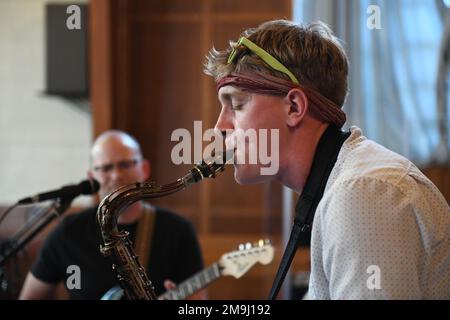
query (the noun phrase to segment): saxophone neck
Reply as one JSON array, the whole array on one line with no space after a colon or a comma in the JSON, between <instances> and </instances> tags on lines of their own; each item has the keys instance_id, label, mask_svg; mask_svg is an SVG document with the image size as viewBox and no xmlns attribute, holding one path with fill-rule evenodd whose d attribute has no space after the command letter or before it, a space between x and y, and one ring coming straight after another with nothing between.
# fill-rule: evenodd
<instances>
[{"instance_id":1,"label":"saxophone neck","mask_svg":"<svg viewBox=\"0 0 450 320\"><path fill-rule=\"evenodd\" d=\"M182 178L181 178L186 186L191 184L196 183L206 178L215 178L217 173L223 171L226 163L231 160L233 156L234 150L228 150L224 152L209 158L196 165Z\"/></svg>"}]
</instances>

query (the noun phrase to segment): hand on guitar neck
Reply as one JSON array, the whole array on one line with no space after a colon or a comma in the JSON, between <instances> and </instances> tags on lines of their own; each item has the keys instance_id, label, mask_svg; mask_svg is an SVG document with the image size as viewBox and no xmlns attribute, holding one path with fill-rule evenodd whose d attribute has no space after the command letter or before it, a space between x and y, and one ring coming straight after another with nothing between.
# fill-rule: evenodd
<instances>
[{"instance_id":1,"label":"hand on guitar neck","mask_svg":"<svg viewBox=\"0 0 450 320\"><path fill-rule=\"evenodd\" d=\"M207 287L208 285L222 276L232 276L238 279L251 269L255 264L259 263L265 265L269 264L274 259L274 249L269 240L260 240L254 244L248 243L239 245L239 249L222 255L221 259L213 264L184 281L177 286L173 282L169 283L165 282L165 287L169 290L157 298L163 300L182 300L188 297L202 299L205 295L195 296L192 295ZM118 300L123 296L121 287L114 287L103 296L101 300Z\"/></svg>"},{"instance_id":2,"label":"hand on guitar neck","mask_svg":"<svg viewBox=\"0 0 450 320\"><path fill-rule=\"evenodd\" d=\"M207 300L208 298L206 289L202 289L195 293L194 293L188 297L186 297L186 300ZM170 280L165 280L164 283L164 288L166 289L166 293L167 292L178 289L176 283ZM162 299L162 297L159 297L159 299Z\"/></svg>"}]
</instances>

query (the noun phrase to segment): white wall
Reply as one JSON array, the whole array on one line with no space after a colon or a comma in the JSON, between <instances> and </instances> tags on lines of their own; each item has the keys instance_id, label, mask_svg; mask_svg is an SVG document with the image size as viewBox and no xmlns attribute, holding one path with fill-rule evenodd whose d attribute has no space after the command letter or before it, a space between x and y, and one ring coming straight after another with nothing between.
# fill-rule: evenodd
<instances>
[{"instance_id":1,"label":"white wall","mask_svg":"<svg viewBox=\"0 0 450 320\"><path fill-rule=\"evenodd\" d=\"M41 93L45 90L45 3L50 2L55 3L64 1L24 0L0 0L0 204L5 205L10 204L25 196L48 190L54 189L66 184L77 183L86 177L86 173L89 163L89 152L92 136L92 124L88 103L84 101L85 111L73 104L60 98L45 96ZM79 197L73 204L88 204L90 197Z\"/></svg>"}]
</instances>

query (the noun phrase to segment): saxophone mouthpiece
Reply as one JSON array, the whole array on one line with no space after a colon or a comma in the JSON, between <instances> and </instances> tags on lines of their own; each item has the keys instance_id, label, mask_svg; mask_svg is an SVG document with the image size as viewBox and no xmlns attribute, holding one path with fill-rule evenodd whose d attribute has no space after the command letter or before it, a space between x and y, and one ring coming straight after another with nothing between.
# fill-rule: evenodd
<instances>
[{"instance_id":1,"label":"saxophone mouthpiece","mask_svg":"<svg viewBox=\"0 0 450 320\"><path fill-rule=\"evenodd\" d=\"M235 151L231 149L218 154L206 159L200 163L195 166L189 171L186 181L195 183L205 178L215 178L217 172L223 171L226 163L232 159Z\"/></svg>"}]
</instances>

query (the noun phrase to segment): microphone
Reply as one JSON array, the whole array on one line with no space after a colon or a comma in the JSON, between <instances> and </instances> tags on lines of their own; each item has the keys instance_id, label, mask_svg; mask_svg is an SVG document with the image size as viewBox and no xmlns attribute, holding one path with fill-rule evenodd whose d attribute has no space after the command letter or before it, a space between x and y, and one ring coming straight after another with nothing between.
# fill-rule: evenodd
<instances>
[{"instance_id":1,"label":"microphone","mask_svg":"<svg viewBox=\"0 0 450 320\"><path fill-rule=\"evenodd\" d=\"M100 186L99 182L94 179L90 180L85 180L81 182L77 185L70 185L64 186L60 189L38 194L34 196L30 197L24 198L18 201L18 204L29 204L48 200L56 198L60 198L64 200L71 200L76 197L80 195L86 195L95 194L99 190Z\"/></svg>"}]
</instances>

